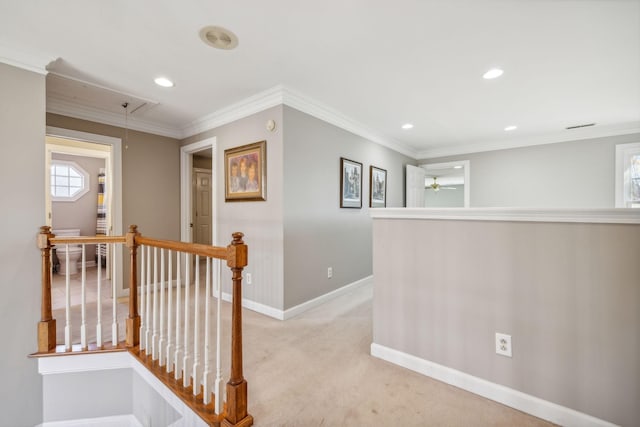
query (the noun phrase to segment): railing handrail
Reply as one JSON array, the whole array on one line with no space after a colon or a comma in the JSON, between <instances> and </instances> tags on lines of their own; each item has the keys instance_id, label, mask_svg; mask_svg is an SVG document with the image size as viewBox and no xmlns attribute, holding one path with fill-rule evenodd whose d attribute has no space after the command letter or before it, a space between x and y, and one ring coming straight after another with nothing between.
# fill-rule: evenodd
<instances>
[{"instance_id":1,"label":"railing handrail","mask_svg":"<svg viewBox=\"0 0 640 427\"><path fill-rule=\"evenodd\" d=\"M228 248L195 243L190 243L178 241L149 238L138 234L135 239L135 243L139 245L143 245L193 254L194 255L205 256L224 260L228 260L229 253Z\"/></svg>"},{"instance_id":2,"label":"railing handrail","mask_svg":"<svg viewBox=\"0 0 640 427\"><path fill-rule=\"evenodd\" d=\"M247 383L243 376L242 361L242 301L241 292L242 270L248 263L248 246L242 241L243 233L233 233L233 241L226 247L221 247L144 237L137 230L137 226L131 225L125 236L66 236L56 237L49 226L41 226L37 241L42 254L42 291L41 320L38 325L38 353L47 353L56 348L56 320L52 317L51 300L51 250L53 245L121 243L129 248L130 269L129 284L129 315L126 321L126 347L140 349L140 317L138 313L137 250L139 246L147 246L224 260L232 272L231 371L231 376L226 386L227 399L222 424L226 426L251 426L254 420L247 412ZM216 399L222 398L216 394Z\"/></svg>"},{"instance_id":3,"label":"railing handrail","mask_svg":"<svg viewBox=\"0 0 640 427\"><path fill-rule=\"evenodd\" d=\"M53 237L49 238L50 245L63 244L91 244L114 243L126 243L126 236L115 236L97 235L95 236L69 236Z\"/></svg>"}]
</instances>

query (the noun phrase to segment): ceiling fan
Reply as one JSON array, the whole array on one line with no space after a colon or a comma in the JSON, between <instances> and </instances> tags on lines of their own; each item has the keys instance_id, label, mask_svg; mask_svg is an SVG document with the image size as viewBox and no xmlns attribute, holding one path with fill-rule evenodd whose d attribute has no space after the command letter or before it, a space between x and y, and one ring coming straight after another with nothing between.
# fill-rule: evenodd
<instances>
[{"instance_id":1,"label":"ceiling fan","mask_svg":"<svg viewBox=\"0 0 640 427\"><path fill-rule=\"evenodd\" d=\"M436 192L437 192L441 189L452 190L456 190L456 188L455 187L451 187L441 186L441 185L437 183L437 177L433 177L434 182L431 184L426 186L425 189L430 189Z\"/></svg>"}]
</instances>

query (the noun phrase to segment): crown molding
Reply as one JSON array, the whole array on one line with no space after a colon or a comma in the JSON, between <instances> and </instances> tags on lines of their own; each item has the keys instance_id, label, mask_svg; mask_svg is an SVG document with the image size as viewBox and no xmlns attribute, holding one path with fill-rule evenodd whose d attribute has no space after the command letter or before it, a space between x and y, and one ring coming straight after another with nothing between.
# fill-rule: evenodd
<instances>
[{"instance_id":1,"label":"crown molding","mask_svg":"<svg viewBox=\"0 0 640 427\"><path fill-rule=\"evenodd\" d=\"M58 99L48 98L46 109L48 113L58 114L75 118L119 127L178 139L182 139L182 134L180 130L172 127L159 125L156 123L143 120L129 115L127 119L122 115L65 101Z\"/></svg>"},{"instance_id":2,"label":"crown molding","mask_svg":"<svg viewBox=\"0 0 640 427\"><path fill-rule=\"evenodd\" d=\"M199 119L195 120L183 127L181 133L183 139L197 134L238 120L279 105L283 103L283 86L276 86L261 92L209 114Z\"/></svg>"},{"instance_id":3,"label":"crown molding","mask_svg":"<svg viewBox=\"0 0 640 427\"><path fill-rule=\"evenodd\" d=\"M34 55L21 52L3 45L0 45L0 63L4 63L12 66L44 75L48 74L46 68L48 64L58 58L46 55Z\"/></svg>"},{"instance_id":4,"label":"crown molding","mask_svg":"<svg viewBox=\"0 0 640 427\"><path fill-rule=\"evenodd\" d=\"M535 137L515 139L497 142L482 142L451 147L438 147L418 152L417 159L429 159L448 156L517 148L566 142L639 133L640 133L640 123L633 122L615 126L606 126L575 130Z\"/></svg>"},{"instance_id":5,"label":"crown molding","mask_svg":"<svg viewBox=\"0 0 640 427\"><path fill-rule=\"evenodd\" d=\"M282 85L278 85L212 113L185 126L181 131L184 138L218 127L282 104L291 107L345 130L410 157L416 158L416 152L396 141L386 138L373 130L330 107L302 94Z\"/></svg>"},{"instance_id":6,"label":"crown molding","mask_svg":"<svg viewBox=\"0 0 640 427\"><path fill-rule=\"evenodd\" d=\"M417 152L403 144L393 139L387 138L370 128L348 117L336 110L311 98L304 95L289 88L283 87L283 98L284 104L345 130L410 157L416 158Z\"/></svg>"}]
</instances>

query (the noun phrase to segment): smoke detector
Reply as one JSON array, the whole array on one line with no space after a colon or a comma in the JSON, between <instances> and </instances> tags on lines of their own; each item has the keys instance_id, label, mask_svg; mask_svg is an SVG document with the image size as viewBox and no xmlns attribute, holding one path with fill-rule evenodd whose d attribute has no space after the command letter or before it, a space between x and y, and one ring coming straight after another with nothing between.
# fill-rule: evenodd
<instances>
[{"instance_id":1,"label":"smoke detector","mask_svg":"<svg viewBox=\"0 0 640 427\"><path fill-rule=\"evenodd\" d=\"M207 26L200 30L200 37L206 44L218 49L229 50L234 49L238 44L238 37L232 32L222 27L216 26Z\"/></svg>"}]
</instances>

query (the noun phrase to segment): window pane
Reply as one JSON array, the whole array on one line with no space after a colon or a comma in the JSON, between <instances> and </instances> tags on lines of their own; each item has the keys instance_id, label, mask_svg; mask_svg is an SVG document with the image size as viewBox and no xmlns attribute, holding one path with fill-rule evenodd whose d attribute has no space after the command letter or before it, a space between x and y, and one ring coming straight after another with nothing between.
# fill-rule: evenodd
<instances>
[{"instance_id":1,"label":"window pane","mask_svg":"<svg viewBox=\"0 0 640 427\"><path fill-rule=\"evenodd\" d=\"M56 186L55 189L55 196L60 197L69 197L69 191L68 187L62 187Z\"/></svg>"},{"instance_id":2,"label":"window pane","mask_svg":"<svg viewBox=\"0 0 640 427\"><path fill-rule=\"evenodd\" d=\"M69 179L70 178L57 176L55 181L55 185L58 186L68 186L69 184Z\"/></svg>"},{"instance_id":3,"label":"window pane","mask_svg":"<svg viewBox=\"0 0 640 427\"><path fill-rule=\"evenodd\" d=\"M82 177L71 177L69 180L69 185L73 187L80 187L80 189L83 185L82 181Z\"/></svg>"},{"instance_id":4,"label":"window pane","mask_svg":"<svg viewBox=\"0 0 640 427\"><path fill-rule=\"evenodd\" d=\"M67 176L68 174L68 167L63 165L55 165L55 175L63 176Z\"/></svg>"},{"instance_id":5,"label":"window pane","mask_svg":"<svg viewBox=\"0 0 640 427\"><path fill-rule=\"evenodd\" d=\"M73 196L77 193L81 191L81 188L77 187L69 187L69 196Z\"/></svg>"},{"instance_id":6,"label":"window pane","mask_svg":"<svg viewBox=\"0 0 640 427\"><path fill-rule=\"evenodd\" d=\"M81 176L73 167L69 168L69 175L73 177L79 177Z\"/></svg>"}]
</instances>

